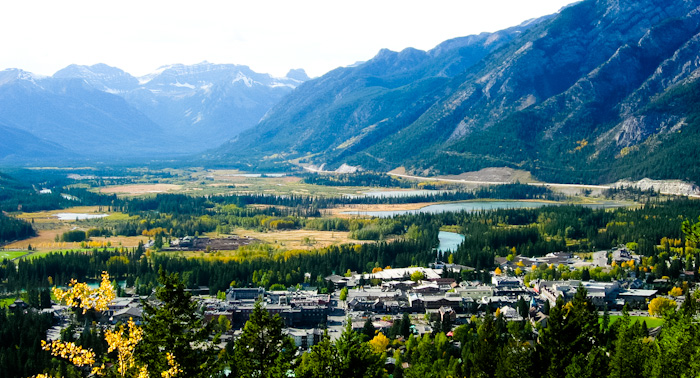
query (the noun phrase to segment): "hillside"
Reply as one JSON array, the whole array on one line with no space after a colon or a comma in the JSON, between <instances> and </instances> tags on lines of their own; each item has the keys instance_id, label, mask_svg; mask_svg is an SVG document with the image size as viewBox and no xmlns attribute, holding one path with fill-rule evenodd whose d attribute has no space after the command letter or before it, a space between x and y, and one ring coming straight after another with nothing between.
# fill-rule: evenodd
<instances>
[{"instance_id":1,"label":"hillside","mask_svg":"<svg viewBox=\"0 0 700 378\"><path fill-rule=\"evenodd\" d=\"M5 74L5 81L0 86L0 123L6 127L15 149L21 148L14 156L18 159L22 158L36 160L43 155L34 153L44 151L43 156L55 155L51 145L57 145L56 150L84 156L102 157L117 156L126 152L142 156L158 150L158 144L153 141L162 140L163 130L141 113L129 105L120 97L94 89L81 80L75 79L58 79L40 78L16 69L13 77ZM29 133L34 137L26 137ZM11 71L2 71L7 74Z\"/></svg>"},{"instance_id":2,"label":"hillside","mask_svg":"<svg viewBox=\"0 0 700 378\"><path fill-rule=\"evenodd\" d=\"M193 152L210 148L254 126L272 106L307 78L304 72L294 78L275 78L267 74L256 73L246 66L229 64L215 64L204 62L194 65L176 64L162 67L150 74L136 78L119 69L100 64L92 66L70 66L54 74L53 78L76 78L84 80L96 89L122 97L129 104L162 128L167 135L176 138L172 142L182 151Z\"/></svg>"},{"instance_id":3,"label":"hillside","mask_svg":"<svg viewBox=\"0 0 700 378\"><path fill-rule=\"evenodd\" d=\"M303 70L294 70L289 73L295 78L275 78L269 75L257 73L245 66L212 64L204 62L193 66L178 65L166 66L149 75L137 78L120 69L102 64L87 66L71 65L57 72L51 77L38 76L18 69L0 70L0 124L6 137L0 144L6 147L0 153L0 159L9 162L38 162L57 157L76 159L136 159L180 156L213 147L247 129L254 126L275 103L307 78Z\"/></svg>"},{"instance_id":4,"label":"hillside","mask_svg":"<svg viewBox=\"0 0 700 378\"><path fill-rule=\"evenodd\" d=\"M681 0L666 2L648 0L638 1L586 0L564 9L554 16L491 35L485 34L447 42L428 52L408 49L399 53L383 50L373 59L356 67L341 68L306 83L272 109L257 127L205 156L211 161L258 165L261 158L267 167L290 162L337 167L344 163L369 169L388 170L405 165L414 174L456 174L488 167L508 167L530 171L539 179L550 181L599 183L628 178L682 179L700 183L700 173L692 163L698 156L697 91L700 13L697 4Z\"/></svg>"}]
</instances>

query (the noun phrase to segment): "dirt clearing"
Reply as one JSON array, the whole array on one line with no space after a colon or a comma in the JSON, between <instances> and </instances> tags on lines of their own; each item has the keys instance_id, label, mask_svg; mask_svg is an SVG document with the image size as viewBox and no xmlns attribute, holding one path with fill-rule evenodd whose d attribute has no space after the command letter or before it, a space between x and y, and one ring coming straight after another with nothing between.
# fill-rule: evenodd
<instances>
[{"instance_id":1,"label":"dirt clearing","mask_svg":"<svg viewBox=\"0 0 700 378\"><path fill-rule=\"evenodd\" d=\"M139 195L153 193L163 193L180 190L183 185L169 184L134 184L130 185L125 185L104 187L100 189L100 193L129 195Z\"/></svg>"}]
</instances>

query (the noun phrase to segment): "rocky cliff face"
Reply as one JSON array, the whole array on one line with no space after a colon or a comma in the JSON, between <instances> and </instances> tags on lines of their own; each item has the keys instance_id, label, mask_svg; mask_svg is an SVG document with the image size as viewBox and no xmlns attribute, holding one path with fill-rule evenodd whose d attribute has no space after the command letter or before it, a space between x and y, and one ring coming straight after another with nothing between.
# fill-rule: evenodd
<instances>
[{"instance_id":1,"label":"rocky cliff face","mask_svg":"<svg viewBox=\"0 0 700 378\"><path fill-rule=\"evenodd\" d=\"M528 170L541 179L572 182L611 182L627 177L638 179L645 177L700 180L700 174L689 163L670 157L680 154L687 159L700 159L700 148L690 143L700 137L700 122L692 105L698 98L700 11L696 2L684 0L587 0L563 9L559 14L521 29L445 42L428 53L412 50L397 53L383 51L367 63L351 69L337 70L305 84L273 110L269 119L228 147L246 150L247 146L255 144L257 153L270 156L274 150L283 159L304 157L307 162L337 166L343 163L386 171L404 165L414 173L453 174L497 165ZM232 156L224 148L211 154L220 157Z\"/></svg>"},{"instance_id":2,"label":"rocky cliff face","mask_svg":"<svg viewBox=\"0 0 700 378\"><path fill-rule=\"evenodd\" d=\"M237 139L210 153L208 159L225 163L240 162L255 164L263 157L272 155L283 159L304 157L310 154L319 154L320 162L340 166L345 160L365 156L367 149L400 132L407 126L412 124L436 102L451 92L451 81L479 62L487 55L502 48L530 28L547 19L546 17L520 26L497 32L452 39L427 52L409 48L399 52L382 50L370 61L351 67L339 68L299 86L294 93L284 98L268 113L255 130L241 134Z\"/></svg>"}]
</instances>

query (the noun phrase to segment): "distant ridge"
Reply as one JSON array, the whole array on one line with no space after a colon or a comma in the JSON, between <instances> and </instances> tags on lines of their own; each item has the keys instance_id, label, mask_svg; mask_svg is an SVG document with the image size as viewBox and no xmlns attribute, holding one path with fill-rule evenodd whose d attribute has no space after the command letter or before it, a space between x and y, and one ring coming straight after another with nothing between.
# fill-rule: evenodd
<instances>
[{"instance_id":1,"label":"distant ridge","mask_svg":"<svg viewBox=\"0 0 700 378\"><path fill-rule=\"evenodd\" d=\"M279 102L254 129L243 133L234 140L203 155L203 161L273 169L290 164L310 164L334 169L343 164L385 171L401 166L418 175L455 174L494 166L526 170L542 181L581 183L608 183L623 179L678 179L700 183L700 119L698 113L700 65L700 10L697 3L681 0L661 1L651 0L587 0L568 6L552 17L544 17L501 32L452 39L429 51L407 49L398 53L383 49L373 59L353 67L340 68L309 81Z\"/></svg>"},{"instance_id":2,"label":"distant ridge","mask_svg":"<svg viewBox=\"0 0 700 378\"><path fill-rule=\"evenodd\" d=\"M247 129L254 126L273 105L307 78L302 69L289 71L294 77L278 78L254 72L245 65L203 63L189 66L180 64L165 66L151 74L136 78L120 69L103 64L89 66L71 65L57 72L51 77L38 76L19 69L0 70L0 123L6 131L4 143L14 146L0 153L0 157L14 161L37 161L44 157L64 156L74 158L104 159L123 158L155 158L180 156L213 147Z\"/></svg>"}]
</instances>

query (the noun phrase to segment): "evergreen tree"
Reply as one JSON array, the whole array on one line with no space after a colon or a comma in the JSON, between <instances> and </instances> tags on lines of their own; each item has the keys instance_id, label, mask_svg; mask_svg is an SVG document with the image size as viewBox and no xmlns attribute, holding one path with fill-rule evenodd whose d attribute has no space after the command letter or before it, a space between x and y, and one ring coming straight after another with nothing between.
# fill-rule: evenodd
<instances>
[{"instance_id":1,"label":"evergreen tree","mask_svg":"<svg viewBox=\"0 0 700 378\"><path fill-rule=\"evenodd\" d=\"M373 324L371 317L368 317L365 322L362 329L362 333L364 341L368 341L372 339L375 335L376 331L376 329Z\"/></svg>"},{"instance_id":2,"label":"evergreen tree","mask_svg":"<svg viewBox=\"0 0 700 378\"><path fill-rule=\"evenodd\" d=\"M50 290L45 288L40 291L40 308L44 309L53 307L52 306Z\"/></svg>"},{"instance_id":3,"label":"evergreen tree","mask_svg":"<svg viewBox=\"0 0 700 378\"><path fill-rule=\"evenodd\" d=\"M648 376L645 372L645 361L651 357L651 351L648 344L643 342L643 338L646 337L646 332L638 322L632 323L628 312L624 309L623 317L616 322L618 326L617 338L614 343L614 351L611 355L610 364L610 378L637 377Z\"/></svg>"},{"instance_id":4,"label":"evergreen tree","mask_svg":"<svg viewBox=\"0 0 700 378\"><path fill-rule=\"evenodd\" d=\"M407 339L411 334L411 325L412 325L409 314L405 311L402 316L402 317L400 325L401 335L405 338Z\"/></svg>"},{"instance_id":5,"label":"evergreen tree","mask_svg":"<svg viewBox=\"0 0 700 378\"><path fill-rule=\"evenodd\" d=\"M291 338L284 333L284 321L278 314L272 316L262 306L262 302L257 300L249 319L245 324L241 336L236 340L233 355L233 368L234 376L243 377L269 378L286 376L288 371L292 369L295 352L295 347Z\"/></svg>"},{"instance_id":6,"label":"evergreen tree","mask_svg":"<svg viewBox=\"0 0 700 378\"><path fill-rule=\"evenodd\" d=\"M313 346L310 352L302 354L299 360L297 368L295 370L295 376L299 378L314 378L318 377L333 378L340 377L341 369L337 348L331 341L326 331L320 343Z\"/></svg>"},{"instance_id":7,"label":"evergreen tree","mask_svg":"<svg viewBox=\"0 0 700 378\"><path fill-rule=\"evenodd\" d=\"M222 363L214 346L209 342L209 338L212 333L212 324L204 324L202 319L197 312L197 305L191 298L191 294L185 291L185 286L176 273L166 274L161 268L158 281L161 285L156 290L155 296L159 304L144 302L144 333L143 340L138 344L135 355L140 362L148 365L148 370L152 377L158 375L169 368L164 351L168 351L174 355L175 361L182 367L182 376L208 378L215 375L220 371Z\"/></svg>"},{"instance_id":8,"label":"evergreen tree","mask_svg":"<svg viewBox=\"0 0 700 378\"><path fill-rule=\"evenodd\" d=\"M327 378L376 378L385 377L385 371L383 367L383 358L381 354L377 354L372 351L369 345L361 340L361 335L352 330L349 322L342 335L335 343L331 343L326 333L323 340L312 348L310 352L302 355L295 371L297 377L310 378L322 377Z\"/></svg>"},{"instance_id":9,"label":"evergreen tree","mask_svg":"<svg viewBox=\"0 0 700 378\"><path fill-rule=\"evenodd\" d=\"M363 342L360 335L352 330L350 321L339 339L335 343L339 358L339 373L337 377L347 378L356 377L369 378L384 377L384 362L381 355L374 353L366 342Z\"/></svg>"},{"instance_id":10,"label":"evergreen tree","mask_svg":"<svg viewBox=\"0 0 700 378\"><path fill-rule=\"evenodd\" d=\"M606 356L600 356L597 350L593 350L600 342L599 338L600 330L598 322L598 313L591 301L587 299L587 291L580 285L572 301L565 304L563 299L559 298L555 307L551 309L547 327L543 329L540 338L540 343L537 348L539 362L535 365L541 369L540 375L548 377L560 377L570 364L576 365L568 369L572 374L580 369L583 364L587 365L595 361L595 365L608 365L599 363L599 359ZM581 356L587 360L572 360L577 356ZM605 372L596 372L602 374Z\"/></svg>"}]
</instances>

